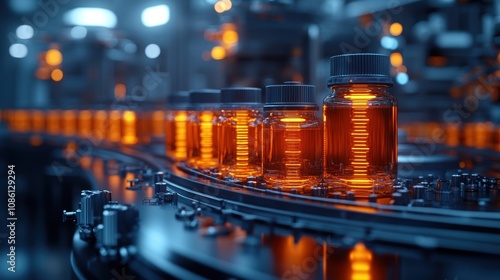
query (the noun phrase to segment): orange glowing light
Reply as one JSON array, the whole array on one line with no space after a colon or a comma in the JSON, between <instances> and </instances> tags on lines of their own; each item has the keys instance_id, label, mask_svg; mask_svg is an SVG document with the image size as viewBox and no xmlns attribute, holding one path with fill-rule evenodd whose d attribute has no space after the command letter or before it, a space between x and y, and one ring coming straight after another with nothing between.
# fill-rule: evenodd
<instances>
[{"instance_id":1,"label":"orange glowing light","mask_svg":"<svg viewBox=\"0 0 500 280\"><path fill-rule=\"evenodd\" d=\"M92 134L94 139L102 140L104 137L106 130L107 112L102 110L97 110L99 111L95 111L94 115L93 124L93 130Z\"/></svg>"},{"instance_id":2,"label":"orange glowing light","mask_svg":"<svg viewBox=\"0 0 500 280\"><path fill-rule=\"evenodd\" d=\"M227 30L223 32L222 37L222 43L230 45L235 44L238 42L239 38L238 34L236 31L232 30Z\"/></svg>"},{"instance_id":3,"label":"orange glowing light","mask_svg":"<svg viewBox=\"0 0 500 280\"><path fill-rule=\"evenodd\" d=\"M350 253L350 260L360 260L367 261L365 260L371 261L372 257L372 253L366 247L363 243L357 243L354 247L352 251Z\"/></svg>"},{"instance_id":4,"label":"orange glowing light","mask_svg":"<svg viewBox=\"0 0 500 280\"><path fill-rule=\"evenodd\" d=\"M32 110L32 131L38 133L43 132L45 125L45 117L43 112L38 110L34 110L33 112Z\"/></svg>"},{"instance_id":5,"label":"orange glowing light","mask_svg":"<svg viewBox=\"0 0 500 280\"><path fill-rule=\"evenodd\" d=\"M365 213L377 213L377 210L374 208L370 207L366 207L349 205L343 205L339 204L334 206L337 208L344 209L352 211L360 212Z\"/></svg>"},{"instance_id":6,"label":"orange glowing light","mask_svg":"<svg viewBox=\"0 0 500 280\"><path fill-rule=\"evenodd\" d=\"M301 123L307 121L303 118L282 118L281 121L287 123Z\"/></svg>"},{"instance_id":7,"label":"orange glowing light","mask_svg":"<svg viewBox=\"0 0 500 280\"><path fill-rule=\"evenodd\" d=\"M361 188L372 188L372 180L369 179L368 170L369 161L368 160L369 148L367 144L368 135L368 127L369 119L367 115L368 104L369 100L375 98L375 95L364 92L362 92L367 90L362 88L360 89L352 89L350 94L346 95L346 99L350 99L352 103L353 114L351 119L354 129L351 133L353 141L353 145L351 149L352 155L352 160L351 164L353 167L353 178L346 182L351 185Z\"/></svg>"},{"instance_id":8,"label":"orange glowing light","mask_svg":"<svg viewBox=\"0 0 500 280\"><path fill-rule=\"evenodd\" d=\"M366 262L357 262L352 264L352 269L356 271L369 271L370 269L370 264Z\"/></svg>"},{"instance_id":9,"label":"orange glowing light","mask_svg":"<svg viewBox=\"0 0 500 280\"><path fill-rule=\"evenodd\" d=\"M401 66L403 63L403 58L400 52L395 52L390 55L390 61L392 66L397 67Z\"/></svg>"},{"instance_id":10,"label":"orange glowing light","mask_svg":"<svg viewBox=\"0 0 500 280\"><path fill-rule=\"evenodd\" d=\"M206 162L210 162L213 157L213 136L212 132L213 126L212 120L213 120L213 112L203 112L200 116L200 152L201 160Z\"/></svg>"},{"instance_id":11,"label":"orange glowing light","mask_svg":"<svg viewBox=\"0 0 500 280\"><path fill-rule=\"evenodd\" d=\"M349 257L351 262L351 280L371 280L371 267L372 253L365 247L363 243L357 243L350 253Z\"/></svg>"},{"instance_id":12,"label":"orange glowing light","mask_svg":"<svg viewBox=\"0 0 500 280\"><path fill-rule=\"evenodd\" d=\"M228 22L229 23L225 23L221 25L220 29L223 30L236 30L236 25L234 23Z\"/></svg>"},{"instance_id":13,"label":"orange glowing light","mask_svg":"<svg viewBox=\"0 0 500 280\"><path fill-rule=\"evenodd\" d=\"M128 122L132 122L136 120L136 113L132 111L125 111L123 114L123 119Z\"/></svg>"},{"instance_id":14,"label":"orange glowing light","mask_svg":"<svg viewBox=\"0 0 500 280\"><path fill-rule=\"evenodd\" d=\"M301 178L301 173L300 171L302 167L301 156L301 136L300 138L301 124L306 120L303 118L283 118L281 119L285 124L284 138L285 142L284 144L285 148L285 177L288 185L293 186L301 186L307 181Z\"/></svg>"},{"instance_id":15,"label":"orange glowing light","mask_svg":"<svg viewBox=\"0 0 500 280\"><path fill-rule=\"evenodd\" d=\"M121 138L121 125L120 127L121 121L121 115L120 111L114 110L109 113L109 119L108 117L109 123L109 128L107 136L107 140L111 142L120 142Z\"/></svg>"},{"instance_id":16,"label":"orange glowing light","mask_svg":"<svg viewBox=\"0 0 500 280\"><path fill-rule=\"evenodd\" d=\"M250 118L248 110L237 110L236 113L236 167L234 170L234 175L238 178L245 177L245 174L248 174L249 168L249 127L248 123Z\"/></svg>"},{"instance_id":17,"label":"orange glowing light","mask_svg":"<svg viewBox=\"0 0 500 280\"><path fill-rule=\"evenodd\" d=\"M187 156L187 130L186 126L187 118L187 112L183 111L180 111L176 113L174 120L175 122L175 155L174 155L177 160L185 160Z\"/></svg>"},{"instance_id":18,"label":"orange glowing light","mask_svg":"<svg viewBox=\"0 0 500 280\"><path fill-rule=\"evenodd\" d=\"M403 31L403 27L400 23L396 22L394 23L392 23L390 27L390 31L391 35L396 36L400 36Z\"/></svg>"},{"instance_id":19,"label":"orange glowing light","mask_svg":"<svg viewBox=\"0 0 500 280\"><path fill-rule=\"evenodd\" d=\"M123 130L122 143L128 145L132 145L137 144L138 141L136 133L136 119L137 121L136 113L132 111L125 111L123 114Z\"/></svg>"},{"instance_id":20,"label":"orange glowing light","mask_svg":"<svg viewBox=\"0 0 500 280\"><path fill-rule=\"evenodd\" d=\"M24 133L29 132L30 128L29 116L29 112L26 110L17 110L15 111L14 112L14 131Z\"/></svg>"},{"instance_id":21,"label":"orange glowing light","mask_svg":"<svg viewBox=\"0 0 500 280\"><path fill-rule=\"evenodd\" d=\"M464 125L463 136L464 142L463 144L468 147L474 147L475 135L474 136L475 131L474 126L476 126L472 123L467 123Z\"/></svg>"},{"instance_id":22,"label":"orange glowing light","mask_svg":"<svg viewBox=\"0 0 500 280\"><path fill-rule=\"evenodd\" d=\"M488 148L492 145L491 140L492 134L493 136L494 127L493 123L489 122L480 122L475 124L475 147L479 149L483 149Z\"/></svg>"},{"instance_id":23,"label":"orange glowing light","mask_svg":"<svg viewBox=\"0 0 500 280\"><path fill-rule=\"evenodd\" d=\"M294 189L299 193L304 191L308 191L308 188L316 184L320 174L321 165L314 166L311 162L315 162L322 157L322 149L317 149L317 145L323 140L320 120L315 117L313 109L303 112L293 110L285 111L275 116L273 112L263 123L262 134L261 138L267 140L263 141L262 150L262 167L264 179L273 187L281 187L288 192Z\"/></svg>"},{"instance_id":24,"label":"orange glowing light","mask_svg":"<svg viewBox=\"0 0 500 280\"><path fill-rule=\"evenodd\" d=\"M126 85L122 84L123 83L119 83L115 85L114 89L114 93L115 99L120 100L126 99L125 98L126 94Z\"/></svg>"},{"instance_id":25,"label":"orange glowing light","mask_svg":"<svg viewBox=\"0 0 500 280\"><path fill-rule=\"evenodd\" d=\"M79 136L84 137L88 137L91 135L92 125L92 116L91 111L87 110L82 110L79 112L78 119L78 132Z\"/></svg>"},{"instance_id":26,"label":"orange glowing light","mask_svg":"<svg viewBox=\"0 0 500 280\"><path fill-rule=\"evenodd\" d=\"M50 134L55 135L59 133L60 133L61 121L60 111L56 110L50 110L49 112L48 110L46 121L47 119L47 133Z\"/></svg>"},{"instance_id":27,"label":"orange glowing light","mask_svg":"<svg viewBox=\"0 0 500 280\"><path fill-rule=\"evenodd\" d=\"M86 169L90 169L92 164L92 157L88 156L84 156L80 158L80 164L82 167L82 168Z\"/></svg>"},{"instance_id":28,"label":"orange glowing light","mask_svg":"<svg viewBox=\"0 0 500 280\"><path fill-rule=\"evenodd\" d=\"M66 110L64 111L63 112L63 122L62 120L63 126L63 135L68 136L74 136L76 133L76 127L77 123L76 112L73 110Z\"/></svg>"},{"instance_id":29,"label":"orange glowing light","mask_svg":"<svg viewBox=\"0 0 500 280\"><path fill-rule=\"evenodd\" d=\"M47 51L45 55L45 60L48 65L55 66L59 65L62 63L63 59L62 53L59 50L55 49L51 49Z\"/></svg>"},{"instance_id":30,"label":"orange glowing light","mask_svg":"<svg viewBox=\"0 0 500 280\"><path fill-rule=\"evenodd\" d=\"M74 157L78 149L78 144L76 142L72 141L71 141L67 143L63 152L66 157Z\"/></svg>"},{"instance_id":31,"label":"orange glowing light","mask_svg":"<svg viewBox=\"0 0 500 280\"><path fill-rule=\"evenodd\" d=\"M370 280L371 278L370 274L363 272L356 272L358 273L353 273L351 277L352 280Z\"/></svg>"},{"instance_id":32,"label":"orange glowing light","mask_svg":"<svg viewBox=\"0 0 500 280\"><path fill-rule=\"evenodd\" d=\"M221 46L216 46L212 48L211 53L211 57L215 60L221 60L225 58L226 56L226 49Z\"/></svg>"},{"instance_id":33,"label":"orange glowing light","mask_svg":"<svg viewBox=\"0 0 500 280\"><path fill-rule=\"evenodd\" d=\"M51 77L53 81L58 82L62 80L64 75L62 70L60 69L54 69L51 73Z\"/></svg>"}]
</instances>

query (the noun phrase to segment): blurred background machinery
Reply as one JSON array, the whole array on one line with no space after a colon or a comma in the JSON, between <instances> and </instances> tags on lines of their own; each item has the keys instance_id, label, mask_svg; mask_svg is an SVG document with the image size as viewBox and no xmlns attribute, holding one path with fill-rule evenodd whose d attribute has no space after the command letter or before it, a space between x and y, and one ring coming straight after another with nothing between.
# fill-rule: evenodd
<instances>
[{"instance_id":1,"label":"blurred background machinery","mask_svg":"<svg viewBox=\"0 0 500 280\"><path fill-rule=\"evenodd\" d=\"M500 110L499 106L500 52L500 1L437 0L433 1L399 0L188 0L184 1L164 0L133 1L129 0L10 0L0 2L0 32L4 37L0 42L1 76L0 109L1 132L0 165L18 165L19 251L19 278L42 274L48 278L69 278L72 270L68 261L74 227L55 220L63 209L75 209L81 190L100 186L118 193L123 203L132 204L143 197L119 191L126 182L142 175L152 165L148 158L130 156L139 151L145 154L162 155L164 109L169 96L183 90L237 86L263 87L291 80L316 85L319 103L328 94L329 56L351 52L377 52L389 55L394 86L392 92L399 101L399 176L419 178L432 172L437 177L449 177L459 169L492 177L500 177ZM401 255L405 248L382 248L378 252L393 252L379 259L385 269L385 278L408 278L413 267L424 259L428 269L412 277L431 277L433 271L443 268L425 257L428 251L415 253L419 256L399 266L395 251ZM475 263L470 270L461 269L464 259L447 262L439 277L453 279L474 277L478 272L495 273L487 261L498 260L496 255L483 263ZM300 265L306 255L308 238L294 244L293 234L282 240L262 239L263 244L282 244L267 252L286 259L283 248L292 248L291 253L303 256L290 262ZM351 246L362 252L349 259L349 251L338 251L344 261L371 257L363 245ZM121 130L120 134L93 135L90 129L106 121L111 132ZM121 215L130 209L117 206L109 211ZM108 278L123 279L123 272L118 270ZM45 141L44 134L60 137L53 142ZM110 143L118 144L119 149L105 150ZM278 273L287 272L284 261ZM84 137L86 141L74 141L74 136ZM106 239L106 251L114 243ZM1 270L1 278L13 276ZM28 136L19 138L11 137L28 132ZM429 245L428 240L420 240L424 246Z\"/></svg>"}]
</instances>

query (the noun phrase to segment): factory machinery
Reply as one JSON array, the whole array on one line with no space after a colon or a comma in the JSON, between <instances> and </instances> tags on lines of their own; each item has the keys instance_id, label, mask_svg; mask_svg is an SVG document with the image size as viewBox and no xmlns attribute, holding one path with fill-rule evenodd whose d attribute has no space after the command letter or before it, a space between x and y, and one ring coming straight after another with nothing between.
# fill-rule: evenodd
<instances>
[{"instance_id":1,"label":"factory machinery","mask_svg":"<svg viewBox=\"0 0 500 280\"><path fill-rule=\"evenodd\" d=\"M0 271L0 277L61 279L65 267L74 279L335 279L366 280L389 279L500 279L500 119L498 102L500 1L219 1L168 1L172 23L163 29L138 29L129 10L144 9L112 0L120 19L118 29L86 29L85 24L67 23L72 32L63 36L55 20L51 37L40 31L33 39L41 49L20 54L18 49L31 39L21 33L8 51L23 67L8 73L14 82L4 92L17 92L0 107L0 165L11 167L16 176L16 275ZM367 51L387 54L385 64L367 63L357 71L384 71L374 80L358 80L355 87L343 89L345 74L341 62L330 59L330 75L324 66L331 54L361 53ZM287 125L276 135L259 128L276 125L267 119L274 116ZM326 96L321 119L320 101L327 90L308 84L324 85L326 80L337 97ZM278 150L285 165L279 167L270 155ZM297 108L309 112L305 115L286 115ZM394 80L393 96L385 93ZM301 132L305 121L312 132ZM192 90L198 88L218 88L229 85L234 88ZM341 113L345 99L350 109ZM369 135L378 135L377 141L367 140ZM147 59L137 50L144 46ZM235 97L222 97L230 91Z\"/></svg>"},{"instance_id":2,"label":"factory machinery","mask_svg":"<svg viewBox=\"0 0 500 280\"><path fill-rule=\"evenodd\" d=\"M303 192L282 189L265 183L261 177L249 175L245 180L229 180L220 176L219 170L212 168L195 168L185 162L166 157L162 121L168 111L98 110L4 110L2 116L12 133L4 135L3 149L45 151L48 158L46 172L60 181L74 182L76 177L87 177L80 194L63 213L63 220L76 224L70 261L74 277L80 279L298 279L470 279L479 274L485 279L495 279L498 275L497 263L500 257L500 189L493 172L480 166L495 166L495 157L472 147L403 140L400 146L400 176L388 194L357 197L355 192L341 191L331 186L318 184ZM432 155L422 156L432 146Z\"/></svg>"}]
</instances>

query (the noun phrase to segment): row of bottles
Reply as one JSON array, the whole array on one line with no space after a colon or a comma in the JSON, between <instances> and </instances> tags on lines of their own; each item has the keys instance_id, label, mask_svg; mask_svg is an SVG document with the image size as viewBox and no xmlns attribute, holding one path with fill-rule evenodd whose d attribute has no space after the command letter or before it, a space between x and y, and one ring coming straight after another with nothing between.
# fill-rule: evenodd
<instances>
[{"instance_id":1,"label":"row of bottles","mask_svg":"<svg viewBox=\"0 0 500 280\"><path fill-rule=\"evenodd\" d=\"M323 119L316 118L319 108L315 96L315 87L295 82L266 86L265 103L259 88L225 88L221 90L198 90L183 92L170 96L165 110L8 110L1 114L12 131L43 133L68 137L76 136L129 145L148 144L154 139L165 138L167 157L177 162L184 162L192 168L217 170L222 178L228 178L245 182L249 176L262 179L270 187L298 193L308 192L311 187L327 185L341 192L356 190L356 197L366 197L371 193L390 195L397 171L397 108L396 99L386 91L392 84L389 74L390 64L387 56L378 54L349 54L331 57L331 76L327 84L333 92L323 100Z\"/></svg>"},{"instance_id":2,"label":"row of bottles","mask_svg":"<svg viewBox=\"0 0 500 280\"><path fill-rule=\"evenodd\" d=\"M350 54L331 57L331 77L328 84L332 91L323 101L323 121L315 116L319 108L315 101L315 87L294 82L266 87L266 100L262 106L260 88L226 88L219 91L215 90L193 91L189 92L189 102L167 112L167 156L176 161L186 161L190 167L202 169L218 169L222 177L245 181L248 176L261 176L268 185L290 191L307 192L310 187L320 184L327 184L341 191L356 190L357 196L366 197L371 193L389 195L397 173L397 101L387 90L392 84L389 74L390 64L387 56L376 54Z\"/></svg>"},{"instance_id":3,"label":"row of bottles","mask_svg":"<svg viewBox=\"0 0 500 280\"><path fill-rule=\"evenodd\" d=\"M148 144L155 139L162 139L164 136L164 128L165 112L162 110L144 110L140 111L124 110L103 110L49 109L45 110L37 109L10 109L4 110L0 113L2 121L6 123L10 131L18 133L31 133L44 134L56 136L73 137L92 139L93 143L99 143L103 141L128 145L143 144Z\"/></svg>"},{"instance_id":4,"label":"row of bottles","mask_svg":"<svg viewBox=\"0 0 500 280\"><path fill-rule=\"evenodd\" d=\"M400 129L405 132L405 137L411 142L418 142L423 143L427 142L445 145L449 147L455 147L462 146L480 149L488 149L500 151L500 126L490 121L453 122L421 122L413 122L400 125Z\"/></svg>"}]
</instances>

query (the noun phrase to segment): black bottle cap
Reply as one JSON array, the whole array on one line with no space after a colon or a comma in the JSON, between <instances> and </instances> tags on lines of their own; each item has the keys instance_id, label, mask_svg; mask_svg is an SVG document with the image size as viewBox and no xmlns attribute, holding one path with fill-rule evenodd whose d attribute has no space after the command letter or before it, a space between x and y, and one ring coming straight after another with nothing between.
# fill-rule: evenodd
<instances>
[{"instance_id":1,"label":"black bottle cap","mask_svg":"<svg viewBox=\"0 0 500 280\"><path fill-rule=\"evenodd\" d=\"M167 110L178 109L186 109L189 103L189 92L187 91L178 91L168 95L166 105Z\"/></svg>"},{"instance_id":2,"label":"black bottle cap","mask_svg":"<svg viewBox=\"0 0 500 280\"><path fill-rule=\"evenodd\" d=\"M266 86L266 102L264 106L264 110L318 110L319 106L316 104L315 95L315 85L303 85L298 82L286 82L282 85L274 85Z\"/></svg>"},{"instance_id":3,"label":"black bottle cap","mask_svg":"<svg viewBox=\"0 0 500 280\"><path fill-rule=\"evenodd\" d=\"M262 96L260 88L246 87L232 87L230 88L225 88L221 89L221 108L225 109L230 108L246 108L248 107L253 108L262 106Z\"/></svg>"},{"instance_id":4,"label":"black bottle cap","mask_svg":"<svg viewBox=\"0 0 500 280\"><path fill-rule=\"evenodd\" d=\"M355 84L380 84L392 86L392 81L390 75L390 64L389 57L386 55L374 53L353 53L341 55L333 56L330 58L331 72L331 77L329 78L328 85L330 87L338 85Z\"/></svg>"},{"instance_id":5,"label":"black bottle cap","mask_svg":"<svg viewBox=\"0 0 500 280\"><path fill-rule=\"evenodd\" d=\"M193 90L189 92L189 110L214 110L219 109L220 105L220 90L210 89L204 89L200 90Z\"/></svg>"}]
</instances>

